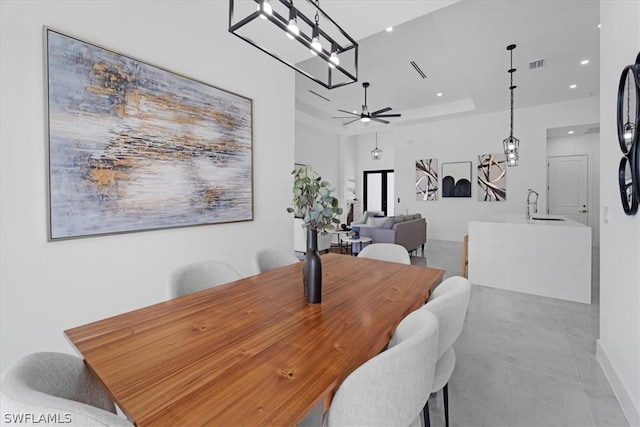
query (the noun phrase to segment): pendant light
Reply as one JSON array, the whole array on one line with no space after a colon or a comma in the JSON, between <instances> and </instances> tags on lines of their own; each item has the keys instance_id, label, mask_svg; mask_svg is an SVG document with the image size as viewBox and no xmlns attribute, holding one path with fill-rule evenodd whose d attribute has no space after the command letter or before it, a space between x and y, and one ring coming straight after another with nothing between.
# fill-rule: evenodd
<instances>
[{"instance_id":1,"label":"pendant light","mask_svg":"<svg viewBox=\"0 0 640 427\"><path fill-rule=\"evenodd\" d=\"M508 72L510 76L510 136L503 140L503 144L504 152L507 158L507 166L512 166L510 167L518 166L519 160L519 140L513 136L513 128L514 94L515 85L513 85L513 74L516 70L513 66L513 51L516 47L516 44L511 44L506 48L510 53L510 68Z\"/></svg>"},{"instance_id":2,"label":"pendant light","mask_svg":"<svg viewBox=\"0 0 640 427\"><path fill-rule=\"evenodd\" d=\"M358 43L320 8L320 0L229 0L229 32L249 43L274 58L328 89L332 89L353 83L358 80ZM294 44L280 43L280 38L268 36L275 31L284 33ZM302 59L304 54L308 54L306 59Z\"/></svg>"},{"instance_id":3,"label":"pendant light","mask_svg":"<svg viewBox=\"0 0 640 427\"><path fill-rule=\"evenodd\" d=\"M382 155L382 150L380 150L377 146L377 137L378 135L376 131L376 142L375 149L371 151L371 156L373 160L380 160Z\"/></svg>"},{"instance_id":4,"label":"pendant light","mask_svg":"<svg viewBox=\"0 0 640 427\"><path fill-rule=\"evenodd\" d=\"M292 5L290 9L289 17L289 21L287 27L287 34L286 32L287 37L293 40L294 38L299 36L300 32L299 28L297 24L297 11L295 7L293 7L293 0Z\"/></svg>"}]
</instances>

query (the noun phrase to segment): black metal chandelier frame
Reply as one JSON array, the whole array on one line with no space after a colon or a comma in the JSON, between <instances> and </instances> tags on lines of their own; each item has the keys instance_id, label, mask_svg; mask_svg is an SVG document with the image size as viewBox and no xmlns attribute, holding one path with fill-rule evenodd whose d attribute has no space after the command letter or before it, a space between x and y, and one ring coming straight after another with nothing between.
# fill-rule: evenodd
<instances>
[{"instance_id":1,"label":"black metal chandelier frame","mask_svg":"<svg viewBox=\"0 0 640 427\"><path fill-rule=\"evenodd\" d=\"M283 16L274 9L271 14L266 15L262 13L263 3L268 0L252 0L259 6L256 10L234 23L235 3L242 0L229 0L229 32L242 39L295 70L328 89L332 89L357 82L358 76L358 43L319 7L319 0L296 0L302 2L315 11L315 18L311 19L294 6L293 0L272 0L287 7L287 16ZM330 50L323 48L316 54L327 63L326 72L326 81L299 67L294 63L269 50L257 41L239 32L241 28L262 16L282 30L285 34L289 33L288 26L291 15L301 20L314 30L310 36L301 31L293 37L307 49L313 49L312 44L313 37L317 35L328 42ZM338 55L348 52L352 53L353 61L351 65L352 70L340 64L336 65L331 59L331 54L335 52ZM347 42L338 43L337 35L332 35L328 33L327 27L332 27L333 31L338 31ZM334 78L334 73L340 72L346 79L341 82ZM323 26L318 21L322 16L322 23L331 23Z\"/></svg>"}]
</instances>

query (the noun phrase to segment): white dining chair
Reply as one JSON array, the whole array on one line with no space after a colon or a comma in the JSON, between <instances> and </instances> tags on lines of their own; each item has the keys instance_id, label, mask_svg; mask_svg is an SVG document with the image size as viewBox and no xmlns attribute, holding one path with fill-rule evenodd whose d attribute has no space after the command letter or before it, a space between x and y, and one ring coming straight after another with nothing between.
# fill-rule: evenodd
<instances>
[{"instance_id":1,"label":"white dining chair","mask_svg":"<svg viewBox=\"0 0 640 427\"><path fill-rule=\"evenodd\" d=\"M279 248L273 248L260 251L257 255L257 262L260 273L264 272L296 263L300 261L292 250L291 251Z\"/></svg>"},{"instance_id":2,"label":"white dining chair","mask_svg":"<svg viewBox=\"0 0 640 427\"><path fill-rule=\"evenodd\" d=\"M443 395L446 427L449 426L448 391L448 384L454 369L456 360L453 345L462 331L471 293L471 284L465 277L455 276L445 280L435 288L424 307L435 314L438 318L440 327L438 350L438 358L436 363L434 379L431 390L433 394L443 389ZM425 404L424 413L428 415L428 405Z\"/></svg>"},{"instance_id":3,"label":"white dining chair","mask_svg":"<svg viewBox=\"0 0 640 427\"><path fill-rule=\"evenodd\" d=\"M27 425L39 425L43 414L48 422L54 418L57 423L73 426L134 426L129 421L117 414L115 405L99 381L87 369L83 360L73 355L50 352L41 352L27 355L11 366L3 373L0 381L3 422L11 421L11 417L18 416L32 415L35 419L25 420ZM18 425L18 421L12 421Z\"/></svg>"},{"instance_id":4,"label":"white dining chair","mask_svg":"<svg viewBox=\"0 0 640 427\"><path fill-rule=\"evenodd\" d=\"M172 299L233 281L241 279L240 275L233 267L223 262L206 260L187 264L180 267L173 271L170 275L167 286L167 298Z\"/></svg>"},{"instance_id":5,"label":"white dining chair","mask_svg":"<svg viewBox=\"0 0 640 427\"><path fill-rule=\"evenodd\" d=\"M358 257L374 259L405 264L410 265L411 263L410 257L406 249L401 245L389 243L375 243L364 247L358 255Z\"/></svg>"},{"instance_id":6,"label":"white dining chair","mask_svg":"<svg viewBox=\"0 0 640 427\"><path fill-rule=\"evenodd\" d=\"M326 416L326 426L422 426L422 408L430 393L437 354L438 332L438 318L427 310L416 310L404 318L397 328L387 349L366 362L350 374L342 383L334 396Z\"/></svg>"}]
</instances>

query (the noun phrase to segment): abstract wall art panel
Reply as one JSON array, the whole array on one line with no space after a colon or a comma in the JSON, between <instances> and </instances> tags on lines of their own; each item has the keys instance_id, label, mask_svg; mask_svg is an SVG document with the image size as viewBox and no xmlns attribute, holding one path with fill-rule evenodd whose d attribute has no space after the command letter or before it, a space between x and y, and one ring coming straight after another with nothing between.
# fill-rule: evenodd
<instances>
[{"instance_id":1,"label":"abstract wall art panel","mask_svg":"<svg viewBox=\"0 0 640 427\"><path fill-rule=\"evenodd\" d=\"M445 198L452 197L471 198L471 162L453 162L451 163L443 163L442 168L442 197Z\"/></svg>"},{"instance_id":2,"label":"abstract wall art panel","mask_svg":"<svg viewBox=\"0 0 640 427\"><path fill-rule=\"evenodd\" d=\"M438 159L425 159L416 161L416 200L421 201L432 201L438 199Z\"/></svg>"},{"instance_id":3,"label":"abstract wall art panel","mask_svg":"<svg viewBox=\"0 0 640 427\"><path fill-rule=\"evenodd\" d=\"M253 220L252 156L252 103L249 99L54 31L45 29L46 54L49 182L49 240L166 228Z\"/></svg>"},{"instance_id":4,"label":"abstract wall art panel","mask_svg":"<svg viewBox=\"0 0 640 427\"><path fill-rule=\"evenodd\" d=\"M478 156L477 177L477 182L479 187L478 196L478 201L506 201L506 174L507 170L506 163L506 156L503 152L498 154L484 154Z\"/></svg>"}]
</instances>

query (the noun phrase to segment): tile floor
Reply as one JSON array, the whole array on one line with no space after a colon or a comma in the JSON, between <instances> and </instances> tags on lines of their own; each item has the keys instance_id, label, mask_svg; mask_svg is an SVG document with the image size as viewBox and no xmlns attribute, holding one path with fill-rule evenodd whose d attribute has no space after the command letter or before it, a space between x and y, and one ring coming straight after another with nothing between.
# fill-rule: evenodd
<instances>
[{"instance_id":1,"label":"tile floor","mask_svg":"<svg viewBox=\"0 0 640 427\"><path fill-rule=\"evenodd\" d=\"M449 386L450 425L454 427L463 426L628 426L626 419L595 357L596 344L599 328L599 256L597 248L594 252L592 296L593 303L589 305L473 285L468 312L463 331L454 346L457 360ZM425 257L412 256L412 264L441 268L447 271L445 278L461 273L462 242L428 240ZM441 392L430 400L431 427L445 426Z\"/></svg>"}]
</instances>

